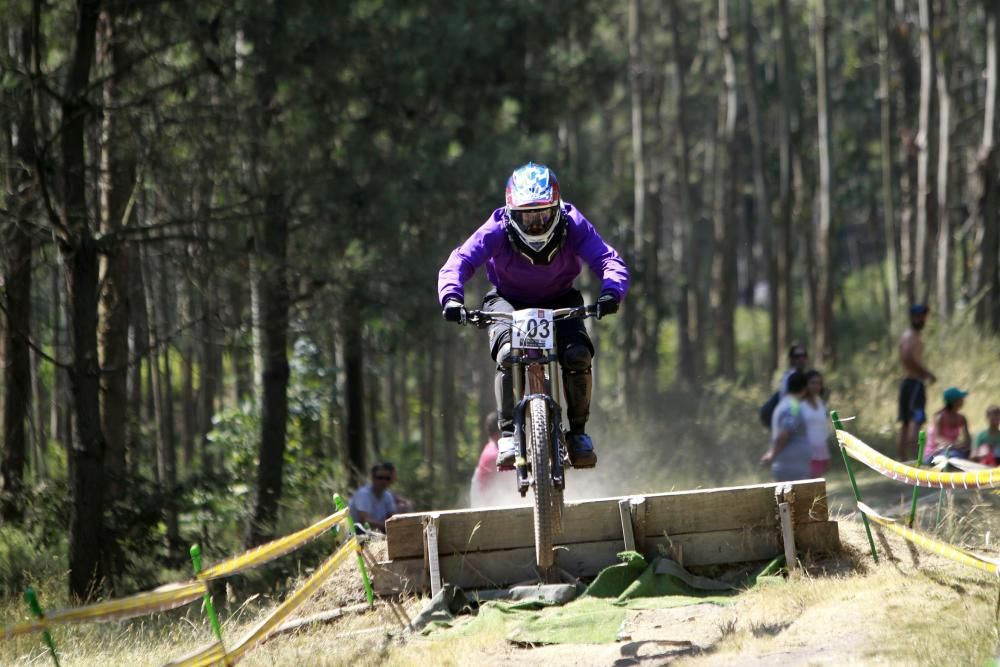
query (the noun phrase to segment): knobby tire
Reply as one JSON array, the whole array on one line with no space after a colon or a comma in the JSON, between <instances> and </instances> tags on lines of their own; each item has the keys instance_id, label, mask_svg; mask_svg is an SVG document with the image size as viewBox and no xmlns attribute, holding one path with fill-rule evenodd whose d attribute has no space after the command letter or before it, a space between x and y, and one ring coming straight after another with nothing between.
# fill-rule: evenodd
<instances>
[{"instance_id":1,"label":"knobby tire","mask_svg":"<svg viewBox=\"0 0 1000 667\"><path fill-rule=\"evenodd\" d=\"M548 579L555 569L554 538L557 531L555 524L556 516L553 506L555 491L552 481L550 459L551 446L549 441L550 433L548 409L543 398L535 398L530 401L529 406L531 462L534 485L534 522L536 557L536 563L542 575Z\"/></svg>"}]
</instances>

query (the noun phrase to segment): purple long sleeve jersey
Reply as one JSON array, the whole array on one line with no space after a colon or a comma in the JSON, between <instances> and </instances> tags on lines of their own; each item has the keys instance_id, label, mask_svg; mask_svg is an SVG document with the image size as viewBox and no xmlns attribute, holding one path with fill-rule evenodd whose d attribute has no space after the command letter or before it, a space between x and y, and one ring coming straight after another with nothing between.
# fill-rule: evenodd
<instances>
[{"instance_id":1,"label":"purple long sleeve jersey","mask_svg":"<svg viewBox=\"0 0 1000 667\"><path fill-rule=\"evenodd\" d=\"M626 265L615 249L605 242L591 223L571 204L563 202L563 214L567 219L568 229L564 245L548 265L534 265L513 247L507 236L504 220L505 208L499 208L460 246L453 251L439 272L438 283L439 302L443 305L450 297L464 302L464 285L481 265L486 264L487 278L503 297L529 304L539 304L560 296L570 290L584 263L602 280L601 292L612 292L622 301L628 289L629 275Z\"/></svg>"}]
</instances>

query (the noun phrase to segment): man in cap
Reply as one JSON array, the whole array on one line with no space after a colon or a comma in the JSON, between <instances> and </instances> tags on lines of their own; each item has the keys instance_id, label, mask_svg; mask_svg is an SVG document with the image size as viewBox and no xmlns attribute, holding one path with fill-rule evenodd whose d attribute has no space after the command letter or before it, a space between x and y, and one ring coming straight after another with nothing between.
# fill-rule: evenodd
<instances>
[{"instance_id":1,"label":"man in cap","mask_svg":"<svg viewBox=\"0 0 1000 667\"><path fill-rule=\"evenodd\" d=\"M899 395L898 419L902 423L898 441L898 454L900 462L913 459L917 456L917 432L926 420L926 400L925 381L932 384L936 379L935 375L923 365L921 332L925 325L929 311L926 305L918 303L911 306L909 313L910 317L910 325L902 334L899 345L899 356L903 374Z\"/></svg>"}]
</instances>

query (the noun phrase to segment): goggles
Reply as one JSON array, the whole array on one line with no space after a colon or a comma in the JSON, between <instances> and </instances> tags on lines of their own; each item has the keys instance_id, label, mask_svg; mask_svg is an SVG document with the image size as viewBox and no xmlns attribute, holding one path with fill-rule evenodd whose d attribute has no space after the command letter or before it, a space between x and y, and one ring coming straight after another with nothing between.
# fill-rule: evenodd
<instances>
[{"instance_id":1,"label":"goggles","mask_svg":"<svg viewBox=\"0 0 1000 667\"><path fill-rule=\"evenodd\" d=\"M558 218L560 208L556 205L551 207L525 210L511 210L510 215L511 219L525 235L534 236L539 236L548 232Z\"/></svg>"}]
</instances>

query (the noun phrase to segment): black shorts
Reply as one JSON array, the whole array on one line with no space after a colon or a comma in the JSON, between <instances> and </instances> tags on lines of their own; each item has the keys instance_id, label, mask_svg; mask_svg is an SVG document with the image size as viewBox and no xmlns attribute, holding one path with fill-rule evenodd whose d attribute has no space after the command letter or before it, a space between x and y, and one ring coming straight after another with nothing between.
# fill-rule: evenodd
<instances>
[{"instance_id":1,"label":"black shorts","mask_svg":"<svg viewBox=\"0 0 1000 667\"><path fill-rule=\"evenodd\" d=\"M920 380L912 378L906 378L901 381L899 396L898 420L905 423L913 421L919 424L926 422L926 397L924 383Z\"/></svg>"},{"instance_id":2,"label":"black shorts","mask_svg":"<svg viewBox=\"0 0 1000 667\"><path fill-rule=\"evenodd\" d=\"M491 290L484 297L482 309L488 311L510 312L527 308L540 308L553 309L579 306L584 304L583 296L578 290L573 289L561 296L538 303L526 303L505 298L495 290ZM567 348L576 345L584 345L594 356L595 350L582 319L576 318L556 321L556 336L557 354L561 361ZM491 355L495 362L499 350L503 344L511 344L510 326L509 322L499 322L489 327L489 332Z\"/></svg>"}]
</instances>

